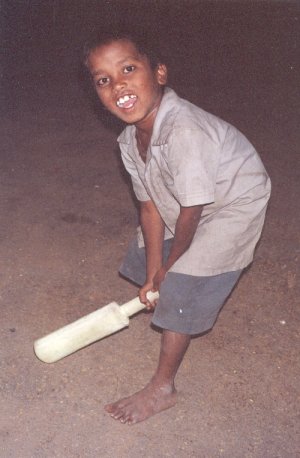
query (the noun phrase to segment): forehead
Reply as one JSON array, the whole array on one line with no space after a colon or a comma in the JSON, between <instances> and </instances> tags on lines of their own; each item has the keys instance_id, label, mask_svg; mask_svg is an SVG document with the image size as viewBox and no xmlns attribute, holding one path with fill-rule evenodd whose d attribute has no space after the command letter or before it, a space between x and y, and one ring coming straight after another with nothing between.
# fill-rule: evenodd
<instances>
[{"instance_id":1,"label":"forehead","mask_svg":"<svg viewBox=\"0 0 300 458\"><path fill-rule=\"evenodd\" d=\"M110 43L100 45L91 52L88 58L89 67L91 71L95 69L95 65L97 67L97 71L116 65L120 65L129 59L133 59L137 61L145 62L148 60L140 54L135 45L135 44L128 40L117 40Z\"/></svg>"}]
</instances>

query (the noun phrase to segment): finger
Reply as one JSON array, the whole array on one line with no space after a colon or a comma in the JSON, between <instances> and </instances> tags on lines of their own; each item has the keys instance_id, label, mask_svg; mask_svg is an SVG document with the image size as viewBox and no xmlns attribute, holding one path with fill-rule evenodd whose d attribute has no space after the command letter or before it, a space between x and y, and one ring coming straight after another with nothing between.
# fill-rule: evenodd
<instances>
[{"instance_id":1,"label":"finger","mask_svg":"<svg viewBox=\"0 0 300 458\"><path fill-rule=\"evenodd\" d=\"M146 309L146 310L150 311L153 309L153 305L146 297L145 300L141 300L141 299L140 297L140 302L144 304Z\"/></svg>"},{"instance_id":2,"label":"finger","mask_svg":"<svg viewBox=\"0 0 300 458\"><path fill-rule=\"evenodd\" d=\"M146 299L145 306L147 310L152 310L153 307L152 302L149 301L149 299Z\"/></svg>"},{"instance_id":3,"label":"finger","mask_svg":"<svg viewBox=\"0 0 300 458\"><path fill-rule=\"evenodd\" d=\"M150 303L149 301L149 309L153 311L155 308L157 304L157 299L153 299Z\"/></svg>"},{"instance_id":4,"label":"finger","mask_svg":"<svg viewBox=\"0 0 300 458\"><path fill-rule=\"evenodd\" d=\"M141 291L140 290L139 295L140 302L146 305L148 301L147 296L146 298L146 293L145 293Z\"/></svg>"},{"instance_id":5,"label":"finger","mask_svg":"<svg viewBox=\"0 0 300 458\"><path fill-rule=\"evenodd\" d=\"M152 303L148 301L145 305L147 310L150 311L152 311L154 307Z\"/></svg>"}]
</instances>

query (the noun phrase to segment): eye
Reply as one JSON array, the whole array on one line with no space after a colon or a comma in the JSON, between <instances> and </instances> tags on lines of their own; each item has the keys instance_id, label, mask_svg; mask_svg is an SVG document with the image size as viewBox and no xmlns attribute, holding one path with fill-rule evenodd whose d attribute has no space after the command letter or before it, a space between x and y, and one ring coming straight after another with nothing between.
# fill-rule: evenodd
<instances>
[{"instance_id":1,"label":"eye","mask_svg":"<svg viewBox=\"0 0 300 458\"><path fill-rule=\"evenodd\" d=\"M108 84L109 82L109 78L107 77L103 77L99 78L96 82L96 85L102 87Z\"/></svg>"},{"instance_id":2,"label":"eye","mask_svg":"<svg viewBox=\"0 0 300 458\"><path fill-rule=\"evenodd\" d=\"M124 68L124 73L126 74L130 73L134 71L136 67L133 65L129 65Z\"/></svg>"}]
</instances>

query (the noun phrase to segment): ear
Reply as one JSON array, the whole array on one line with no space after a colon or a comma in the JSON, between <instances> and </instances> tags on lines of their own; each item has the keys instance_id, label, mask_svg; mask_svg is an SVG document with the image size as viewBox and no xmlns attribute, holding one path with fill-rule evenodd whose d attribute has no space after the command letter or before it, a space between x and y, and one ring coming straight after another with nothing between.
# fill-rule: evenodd
<instances>
[{"instance_id":1,"label":"ear","mask_svg":"<svg viewBox=\"0 0 300 458\"><path fill-rule=\"evenodd\" d=\"M157 81L159 85L165 85L167 82L167 68L165 64L158 64L156 69Z\"/></svg>"}]
</instances>

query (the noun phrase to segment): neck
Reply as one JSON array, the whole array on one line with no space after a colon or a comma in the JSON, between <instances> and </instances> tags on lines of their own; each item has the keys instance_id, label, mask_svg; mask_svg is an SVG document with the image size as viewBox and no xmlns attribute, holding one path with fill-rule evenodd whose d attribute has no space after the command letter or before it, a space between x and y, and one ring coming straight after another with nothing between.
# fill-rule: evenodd
<instances>
[{"instance_id":1,"label":"neck","mask_svg":"<svg viewBox=\"0 0 300 458\"><path fill-rule=\"evenodd\" d=\"M147 138L150 140L152 133L155 120L157 113L159 109L160 105L163 95L163 91L161 91L158 96L156 100L152 110L149 112L145 118L135 124L136 128L136 133L137 137L141 138Z\"/></svg>"}]
</instances>

